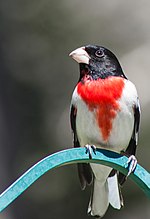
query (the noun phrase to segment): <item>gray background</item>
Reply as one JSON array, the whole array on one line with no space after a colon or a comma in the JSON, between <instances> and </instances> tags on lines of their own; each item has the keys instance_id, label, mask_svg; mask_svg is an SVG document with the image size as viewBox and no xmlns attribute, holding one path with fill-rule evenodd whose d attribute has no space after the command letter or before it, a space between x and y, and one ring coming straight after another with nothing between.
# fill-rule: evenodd
<instances>
[{"instance_id":1,"label":"gray background","mask_svg":"<svg viewBox=\"0 0 150 219\"><path fill-rule=\"evenodd\" d=\"M142 113L140 139L137 154L138 162L150 171L149 162L150 146L149 148L150 125L149 109L150 107L150 87L149 83L150 79L149 67L150 59L150 1L146 0L141 1L133 0L60 0L1 0L0 3L0 190L1 192L31 166L42 158L49 154L72 146L72 135L70 130L69 117L69 107L72 92L79 76L78 67L76 63L68 57L69 52L78 47L87 44L95 44L102 45L109 48L116 54L120 61L125 73L131 81L135 83L138 91L142 108ZM90 192L89 188L85 191L81 193L76 171L76 167L73 165L57 169L46 174L35 183L3 212L0 215L0 219L41 219L80 218L84 219L88 218L86 213ZM110 207L105 216L106 219L113 218L131 219L150 218L150 212L149 201L134 183L128 180L123 189L123 193L125 201L125 208L120 211L115 210Z\"/></svg>"}]
</instances>

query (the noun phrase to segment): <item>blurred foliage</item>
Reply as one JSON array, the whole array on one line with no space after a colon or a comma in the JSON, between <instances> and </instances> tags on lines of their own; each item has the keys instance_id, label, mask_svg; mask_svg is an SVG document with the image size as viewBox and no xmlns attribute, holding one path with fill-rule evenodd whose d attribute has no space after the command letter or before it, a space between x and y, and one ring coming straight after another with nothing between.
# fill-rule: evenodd
<instances>
[{"instance_id":1,"label":"blurred foliage","mask_svg":"<svg viewBox=\"0 0 150 219\"><path fill-rule=\"evenodd\" d=\"M0 173L1 179L0 190L2 191L6 188L26 170L36 162L45 156L53 152L72 146L72 135L70 130L69 117L69 108L72 91L77 81L79 73L77 64L67 57L69 52L81 45L90 44L94 44L103 45L111 49L120 59L126 74L137 86L142 106L142 116L140 140L137 156L140 163L149 170L149 155L150 151L149 144L149 132L150 128L149 107L150 106L149 89L149 67L150 31L149 27L150 19L150 2L147 0L140 1L106 0L78 0L74 1L66 0L59 1L37 0L0 0L0 62L1 66L0 77ZM58 169L47 174L40 179L0 215L0 218L4 219L37 218L35 219L62 218L81 218L83 219L88 217L86 213L90 192L89 187L86 191L81 192L77 177L75 166L69 166ZM123 189L125 200L125 208L120 211L116 211L110 207L105 218L133 218L150 218L150 213L149 202L142 192L137 189L133 183L128 181Z\"/></svg>"}]
</instances>

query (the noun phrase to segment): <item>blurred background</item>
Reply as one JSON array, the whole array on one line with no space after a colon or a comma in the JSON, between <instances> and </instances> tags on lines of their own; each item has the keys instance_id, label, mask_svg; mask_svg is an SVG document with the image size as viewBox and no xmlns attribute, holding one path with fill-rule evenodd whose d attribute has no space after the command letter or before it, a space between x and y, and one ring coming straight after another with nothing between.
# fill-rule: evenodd
<instances>
[{"instance_id":1,"label":"blurred background","mask_svg":"<svg viewBox=\"0 0 150 219\"><path fill-rule=\"evenodd\" d=\"M125 73L131 81L135 83L139 94L142 111L141 128L139 146L137 152L137 157L140 164L150 171L149 155L150 153L149 141L150 131L150 83L150 74L149 70L150 56L150 0L139 1L135 0L73 0L50 0L1 0L0 3L0 190L1 192L5 189L30 167L35 163L44 157L54 152L67 148L72 147L72 135L69 122L69 111L71 95L79 76L78 66L73 60L68 57L69 52L80 46L88 44L96 44L106 46L115 53L120 61ZM51 171L46 174L36 182L0 215L0 219L48 219L73 218L84 219L88 218L86 213L89 200L90 191L89 187L86 191L81 192L75 165L71 165ZM125 201L125 207L120 211L115 210L110 207L104 218L131 219L150 218L150 205L149 201L141 190L132 182L128 180L123 189L123 193Z\"/></svg>"}]
</instances>

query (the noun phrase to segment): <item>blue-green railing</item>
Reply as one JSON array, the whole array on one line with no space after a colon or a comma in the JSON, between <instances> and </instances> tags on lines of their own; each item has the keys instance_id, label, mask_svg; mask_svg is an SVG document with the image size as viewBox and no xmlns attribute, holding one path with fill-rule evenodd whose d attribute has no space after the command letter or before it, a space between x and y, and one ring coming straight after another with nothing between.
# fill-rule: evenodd
<instances>
[{"instance_id":1,"label":"blue-green railing","mask_svg":"<svg viewBox=\"0 0 150 219\"><path fill-rule=\"evenodd\" d=\"M85 162L90 163L88 162L106 165L118 170L126 175L128 172L128 165L127 163L128 159L127 157L114 152L108 151L109 150L97 149L96 151L96 155L94 152L92 155L92 159L89 159L89 155L85 153L87 152L85 148L74 148L70 149L67 149L53 154L48 156L37 163L28 170L17 180L0 195L0 212L3 210L22 193L39 178L45 173L49 170L50 170L57 167L69 164ZM138 164L137 165L135 171L128 177L135 182L143 191L150 199L150 174L142 167Z\"/></svg>"}]
</instances>

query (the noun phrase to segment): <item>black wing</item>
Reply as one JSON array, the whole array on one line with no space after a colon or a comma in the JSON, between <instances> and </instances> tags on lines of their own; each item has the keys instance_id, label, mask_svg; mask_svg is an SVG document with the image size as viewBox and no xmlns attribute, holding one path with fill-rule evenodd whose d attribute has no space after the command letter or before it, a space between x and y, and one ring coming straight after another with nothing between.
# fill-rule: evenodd
<instances>
[{"instance_id":1,"label":"black wing","mask_svg":"<svg viewBox=\"0 0 150 219\"><path fill-rule=\"evenodd\" d=\"M82 190L84 190L86 186L86 185L90 185L91 184L93 180L93 176L91 168L89 164L84 163L81 163L77 164L78 169L78 173L81 186ZM76 117L77 111L76 106L75 108L72 104L71 108L70 119L71 123L71 127L73 131L73 141L74 147L80 147L80 144L77 136L76 127Z\"/></svg>"},{"instance_id":2,"label":"black wing","mask_svg":"<svg viewBox=\"0 0 150 219\"><path fill-rule=\"evenodd\" d=\"M134 155L135 155L138 141L139 123L140 125L140 106L138 101L138 104L134 106L133 111L134 109L134 127L132 136L128 146L125 152L125 153L127 156ZM124 181L125 183L126 177L126 176L121 173L119 173L118 180L120 185L123 185Z\"/></svg>"}]
</instances>

